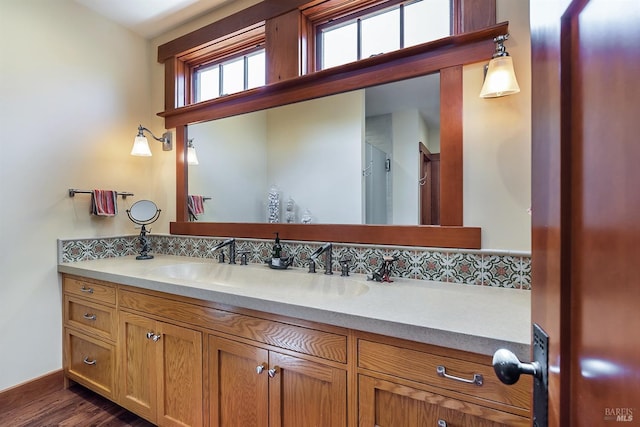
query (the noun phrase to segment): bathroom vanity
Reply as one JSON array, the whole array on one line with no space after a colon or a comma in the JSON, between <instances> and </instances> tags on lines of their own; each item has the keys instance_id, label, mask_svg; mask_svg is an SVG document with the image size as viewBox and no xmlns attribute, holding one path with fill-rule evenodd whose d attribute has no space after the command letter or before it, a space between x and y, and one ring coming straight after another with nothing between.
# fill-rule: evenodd
<instances>
[{"instance_id":1,"label":"bathroom vanity","mask_svg":"<svg viewBox=\"0 0 640 427\"><path fill-rule=\"evenodd\" d=\"M262 265L221 265L209 259L159 255L154 260L136 261L134 256L59 264L64 294L64 369L67 378L91 389L158 425L221 426L231 425L254 426L414 426L433 425L524 426L530 424L531 378L523 378L513 386L503 385L494 374L490 356L499 347L509 347L521 358L529 357L529 292L525 291L402 279L389 283L368 282L363 275L344 276L307 273L298 269L272 270Z\"/></svg>"}]
</instances>

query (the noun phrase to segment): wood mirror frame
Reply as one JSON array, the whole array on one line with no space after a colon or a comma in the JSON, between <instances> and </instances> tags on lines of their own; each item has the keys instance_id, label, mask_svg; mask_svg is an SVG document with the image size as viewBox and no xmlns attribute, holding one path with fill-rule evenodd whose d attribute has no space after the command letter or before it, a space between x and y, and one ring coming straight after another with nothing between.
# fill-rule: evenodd
<instances>
[{"instance_id":1,"label":"wood mirror frame","mask_svg":"<svg viewBox=\"0 0 640 427\"><path fill-rule=\"evenodd\" d=\"M170 224L170 234L271 239L277 230L284 240L317 241L452 248L481 249L481 228L463 226L462 159L462 65L489 60L495 48L493 38L508 32L508 23L487 26L479 30L465 32L442 39L365 59L352 63L291 78L239 93L186 106L186 93L190 78L187 64L181 59L189 52L227 34L237 31L253 21L267 20L284 12L275 12L263 3L273 3L266 1L217 22L215 27L208 26L158 47L158 61L165 63L165 111L159 114L165 121L165 129L176 128L176 221ZM188 175L186 157L187 125L250 112L428 74L439 71L441 78L441 226L333 224L239 223L207 223L189 222L186 203L188 192ZM282 3L303 3L292 1L278 2L278 6L292 8ZM482 4L484 0L468 1Z\"/></svg>"}]
</instances>

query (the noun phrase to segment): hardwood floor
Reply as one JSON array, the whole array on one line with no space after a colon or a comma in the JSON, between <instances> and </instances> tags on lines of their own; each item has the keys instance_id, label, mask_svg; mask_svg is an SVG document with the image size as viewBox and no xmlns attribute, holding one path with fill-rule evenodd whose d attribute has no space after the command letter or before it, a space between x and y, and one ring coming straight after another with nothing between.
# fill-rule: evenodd
<instances>
[{"instance_id":1,"label":"hardwood floor","mask_svg":"<svg viewBox=\"0 0 640 427\"><path fill-rule=\"evenodd\" d=\"M37 400L28 403L0 414L0 426L7 427L137 427L152 427L152 424L89 390L79 385L74 385L68 389L50 393Z\"/></svg>"}]
</instances>

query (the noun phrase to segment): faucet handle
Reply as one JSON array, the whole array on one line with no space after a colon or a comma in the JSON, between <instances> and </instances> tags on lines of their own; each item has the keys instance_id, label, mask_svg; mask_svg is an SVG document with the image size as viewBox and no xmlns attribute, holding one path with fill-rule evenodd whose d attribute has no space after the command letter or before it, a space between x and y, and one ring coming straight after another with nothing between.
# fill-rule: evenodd
<instances>
[{"instance_id":1,"label":"faucet handle","mask_svg":"<svg viewBox=\"0 0 640 427\"><path fill-rule=\"evenodd\" d=\"M311 273L316 273L316 264L314 259L312 258L310 258L309 261L309 268L308 272Z\"/></svg>"},{"instance_id":2,"label":"faucet handle","mask_svg":"<svg viewBox=\"0 0 640 427\"><path fill-rule=\"evenodd\" d=\"M247 254L248 254L251 252L247 250L243 250L245 251L241 251L237 252L240 254L240 265L247 265Z\"/></svg>"},{"instance_id":3,"label":"faucet handle","mask_svg":"<svg viewBox=\"0 0 640 427\"><path fill-rule=\"evenodd\" d=\"M352 259L350 258L344 257L339 260L339 263L341 267L341 276L349 276L349 267L352 261Z\"/></svg>"},{"instance_id":4,"label":"faucet handle","mask_svg":"<svg viewBox=\"0 0 640 427\"><path fill-rule=\"evenodd\" d=\"M220 263L224 263L225 261L225 256L223 251L220 251L218 255L218 262Z\"/></svg>"}]
</instances>

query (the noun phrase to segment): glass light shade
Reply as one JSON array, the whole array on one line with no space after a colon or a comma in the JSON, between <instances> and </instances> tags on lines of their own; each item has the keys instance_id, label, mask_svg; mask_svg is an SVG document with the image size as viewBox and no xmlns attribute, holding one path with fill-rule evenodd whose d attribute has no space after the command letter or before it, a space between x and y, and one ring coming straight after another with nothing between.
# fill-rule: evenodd
<instances>
[{"instance_id":1,"label":"glass light shade","mask_svg":"<svg viewBox=\"0 0 640 427\"><path fill-rule=\"evenodd\" d=\"M521 92L514 72L512 58L509 56L503 56L501 57L493 58L489 63L483 86L480 95L481 98L491 98L504 96Z\"/></svg>"},{"instance_id":2,"label":"glass light shade","mask_svg":"<svg viewBox=\"0 0 640 427\"><path fill-rule=\"evenodd\" d=\"M146 137L142 136L136 136L132 149L130 154L134 156L152 156L152 154Z\"/></svg>"},{"instance_id":3,"label":"glass light shade","mask_svg":"<svg viewBox=\"0 0 640 427\"><path fill-rule=\"evenodd\" d=\"M187 148L187 163L190 165L197 165L199 164L196 151L194 147L193 148L192 146Z\"/></svg>"}]
</instances>

